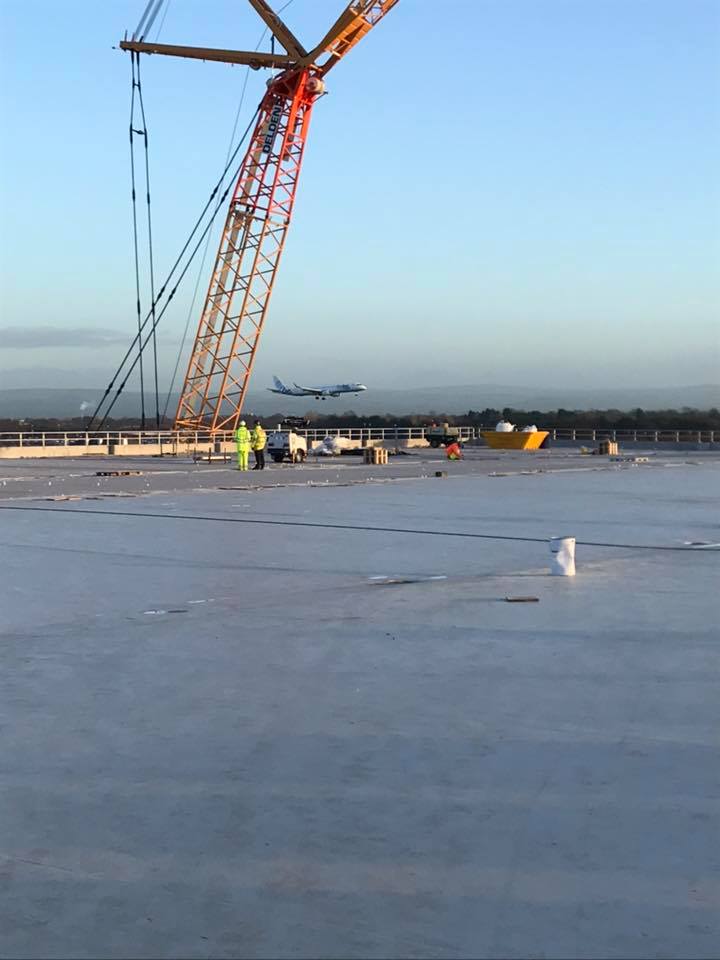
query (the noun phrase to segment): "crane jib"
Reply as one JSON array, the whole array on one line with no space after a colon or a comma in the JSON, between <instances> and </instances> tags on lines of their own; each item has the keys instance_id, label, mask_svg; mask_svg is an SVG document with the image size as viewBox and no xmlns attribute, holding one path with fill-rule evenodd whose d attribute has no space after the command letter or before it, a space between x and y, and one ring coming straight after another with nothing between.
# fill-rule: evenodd
<instances>
[{"instance_id":1,"label":"crane jib","mask_svg":"<svg viewBox=\"0 0 720 960\"><path fill-rule=\"evenodd\" d=\"M273 106L268 122L263 141L262 149L262 153L268 153L271 151L276 134L278 130L283 111L283 107L282 103L278 98Z\"/></svg>"}]
</instances>

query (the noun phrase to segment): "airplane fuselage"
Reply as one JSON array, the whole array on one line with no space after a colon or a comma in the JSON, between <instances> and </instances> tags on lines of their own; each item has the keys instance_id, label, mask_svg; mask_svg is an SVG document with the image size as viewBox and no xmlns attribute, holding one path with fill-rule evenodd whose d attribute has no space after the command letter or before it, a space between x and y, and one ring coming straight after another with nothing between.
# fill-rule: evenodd
<instances>
[{"instance_id":1,"label":"airplane fuselage","mask_svg":"<svg viewBox=\"0 0 720 960\"><path fill-rule=\"evenodd\" d=\"M358 394L367 390L366 385L359 383L351 383L305 387L294 383L292 387L288 387L276 377L274 377L275 388L267 388L271 392L287 396L304 397L312 396L317 399L336 398L344 394Z\"/></svg>"}]
</instances>

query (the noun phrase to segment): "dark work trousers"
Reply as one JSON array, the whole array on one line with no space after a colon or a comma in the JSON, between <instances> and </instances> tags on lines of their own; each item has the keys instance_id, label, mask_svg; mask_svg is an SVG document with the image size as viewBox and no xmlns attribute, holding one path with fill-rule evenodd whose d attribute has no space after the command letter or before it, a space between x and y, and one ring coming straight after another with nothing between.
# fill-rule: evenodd
<instances>
[{"instance_id":1,"label":"dark work trousers","mask_svg":"<svg viewBox=\"0 0 720 960\"><path fill-rule=\"evenodd\" d=\"M263 470L265 467L265 458L264 449L254 451L255 461L255 469Z\"/></svg>"}]
</instances>

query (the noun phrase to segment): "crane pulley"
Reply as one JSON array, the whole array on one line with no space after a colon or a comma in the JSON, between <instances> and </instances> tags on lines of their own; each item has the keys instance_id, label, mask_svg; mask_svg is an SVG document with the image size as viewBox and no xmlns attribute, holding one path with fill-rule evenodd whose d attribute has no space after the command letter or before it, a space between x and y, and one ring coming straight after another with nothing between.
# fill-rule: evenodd
<instances>
[{"instance_id":1,"label":"crane pulley","mask_svg":"<svg viewBox=\"0 0 720 960\"><path fill-rule=\"evenodd\" d=\"M234 188L178 406L175 421L176 429L206 429L212 432L234 429L241 413L286 236L291 219L313 106L325 90L324 77L400 0L356 0L350 2L319 44L308 52L265 0L248 0L286 52L265 53L181 46L146 42L141 38L121 41L119 47L136 55L146 53L245 64L255 69L268 67L282 71L269 82ZM151 0L145 12L145 27L157 9Z\"/></svg>"}]
</instances>

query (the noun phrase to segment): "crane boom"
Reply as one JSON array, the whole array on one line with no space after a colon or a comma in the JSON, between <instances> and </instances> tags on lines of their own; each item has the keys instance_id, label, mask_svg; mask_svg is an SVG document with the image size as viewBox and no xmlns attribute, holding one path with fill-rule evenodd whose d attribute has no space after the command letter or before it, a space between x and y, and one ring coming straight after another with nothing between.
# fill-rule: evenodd
<instances>
[{"instance_id":1,"label":"crane boom","mask_svg":"<svg viewBox=\"0 0 720 960\"><path fill-rule=\"evenodd\" d=\"M312 107L316 96L309 70L300 70L289 76L280 75L268 90L262 102L259 117L234 190L176 415L176 429L208 429L213 432L235 428L240 414L292 212Z\"/></svg>"},{"instance_id":2,"label":"crane boom","mask_svg":"<svg viewBox=\"0 0 720 960\"><path fill-rule=\"evenodd\" d=\"M174 421L176 429L207 429L214 432L236 428L241 412L292 213L313 104L324 91L324 75L388 13L400 0L351 0L321 42L309 53L265 0L248 0L288 53L264 53L152 43L133 40L120 42L119 48L137 53L160 54L283 70L269 84L258 111L258 118L235 185Z\"/></svg>"},{"instance_id":3,"label":"crane boom","mask_svg":"<svg viewBox=\"0 0 720 960\"><path fill-rule=\"evenodd\" d=\"M307 55L305 49L283 21L270 7L266 0L248 0L275 36L290 54L299 59Z\"/></svg>"},{"instance_id":4,"label":"crane boom","mask_svg":"<svg viewBox=\"0 0 720 960\"><path fill-rule=\"evenodd\" d=\"M120 49L139 53L154 54L212 61L234 64L245 64L256 70L265 67L276 69L281 68L286 68L295 64L295 59L288 54L241 51L213 48L204 48L188 46L123 40L119 44Z\"/></svg>"},{"instance_id":5,"label":"crane boom","mask_svg":"<svg viewBox=\"0 0 720 960\"><path fill-rule=\"evenodd\" d=\"M323 76L344 57L400 0L359 0L357 2L349 4L323 39L306 57L304 61L318 64L320 72ZM318 58L327 54L327 58L321 66Z\"/></svg>"}]
</instances>

